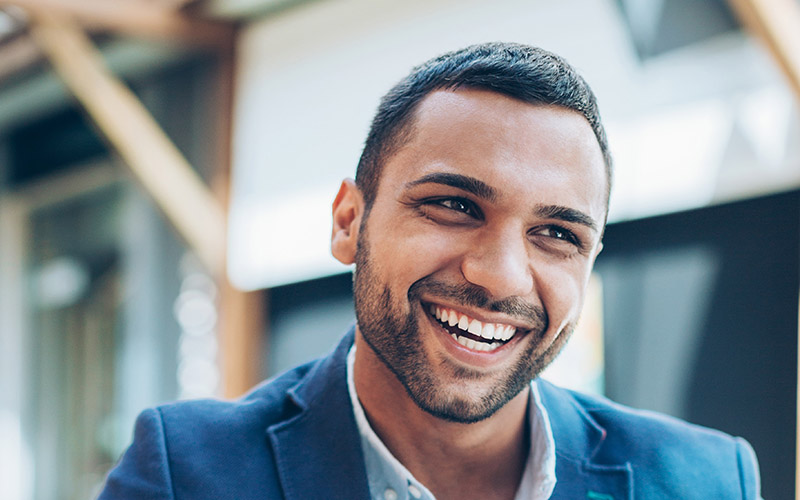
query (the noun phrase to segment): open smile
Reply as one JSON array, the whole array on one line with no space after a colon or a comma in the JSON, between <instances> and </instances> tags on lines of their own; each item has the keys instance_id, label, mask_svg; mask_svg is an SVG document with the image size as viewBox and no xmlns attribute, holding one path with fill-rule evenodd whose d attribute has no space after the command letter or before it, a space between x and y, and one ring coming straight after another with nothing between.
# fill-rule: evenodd
<instances>
[{"instance_id":1,"label":"open smile","mask_svg":"<svg viewBox=\"0 0 800 500\"><path fill-rule=\"evenodd\" d=\"M510 324L483 322L464 313L453 309L440 306L431 303L428 307L429 313L451 336L459 344L469 349L477 351L490 352L495 350L509 342L517 333L517 328Z\"/></svg>"}]
</instances>

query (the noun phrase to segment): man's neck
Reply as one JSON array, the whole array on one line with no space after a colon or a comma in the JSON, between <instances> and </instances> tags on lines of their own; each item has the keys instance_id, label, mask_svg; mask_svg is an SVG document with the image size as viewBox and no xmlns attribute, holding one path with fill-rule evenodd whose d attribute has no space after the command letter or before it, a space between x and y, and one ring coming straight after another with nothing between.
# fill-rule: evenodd
<instances>
[{"instance_id":1,"label":"man's neck","mask_svg":"<svg viewBox=\"0 0 800 500\"><path fill-rule=\"evenodd\" d=\"M473 424L454 423L433 416L419 408L408 395L401 383L357 333L354 378L357 394L372 428L393 455L423 484L440 500L459 498L513 499L520 482L528 454L529 440L526 413L528 406L529 389L524 390L489 418Z\"/></svg>"}]
</instances>

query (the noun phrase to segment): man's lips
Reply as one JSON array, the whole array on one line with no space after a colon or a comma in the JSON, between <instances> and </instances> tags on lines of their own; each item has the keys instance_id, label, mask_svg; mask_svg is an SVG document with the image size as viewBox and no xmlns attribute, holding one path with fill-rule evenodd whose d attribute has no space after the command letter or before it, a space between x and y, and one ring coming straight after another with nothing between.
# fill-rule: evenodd
<instances>
[{"instance_id":1,"label":"man's lips","mask_svg":"<svg viewBox=\"0 0 800 500\"><path fill-rule=\"evenodd\" d=\"M457 342L463 346L473 350L491 352L508 342L517 333L517 327L508 324L483 322L464 313L451 308L430 304L427 310Z\"/></svg>"}]
</instances>

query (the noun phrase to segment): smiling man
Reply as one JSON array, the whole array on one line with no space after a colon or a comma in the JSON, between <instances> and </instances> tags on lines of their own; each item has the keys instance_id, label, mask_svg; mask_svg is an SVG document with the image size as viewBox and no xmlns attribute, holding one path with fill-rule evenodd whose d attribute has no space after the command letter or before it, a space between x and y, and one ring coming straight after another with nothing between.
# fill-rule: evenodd
<instances>
[{"instance_id":1,"label":"smiling man","mask_svg":"<svg viewBox=\"0 0 800 500\"><path fill-rule=\"evenodd\" d=\"M134 443L109 478L102 498L471 499L754 499L759 497L758 472L753 452L745 441L659 415L627 409L605 400L568 392L536 379L564 346L577 320L593 263L601 248L611 183L611 158L593 94L581 77L559 56L528 46L495 43L474 46L436 58L415 69L383 98L372 126L354 181L344 180L333 204L332 252L342 263L355 263L354 286L356 324L331 355L293 370L261 386L239 402L184 402L145 411L138 420Z\"/></svg>"}]
</instances>

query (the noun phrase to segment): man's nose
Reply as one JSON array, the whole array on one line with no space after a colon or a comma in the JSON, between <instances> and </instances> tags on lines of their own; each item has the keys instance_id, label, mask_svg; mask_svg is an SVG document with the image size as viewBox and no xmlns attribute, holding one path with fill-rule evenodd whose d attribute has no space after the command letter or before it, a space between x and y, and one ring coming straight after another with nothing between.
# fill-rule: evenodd
<instances>
[{"instance_id":1,"label":"man's nose","mask_svg":"<svg viewBox=\"0 0 800 500\"><path fill-rule=\"evenodd\" d=\"M531 292L534 284L527 239L511 230L488 232L476 237L471 246L464 254L461 264L461 272L467 281L484 289L495 299L499 299L515 296L525 296Z\"/></svg>"}]
</instances>

